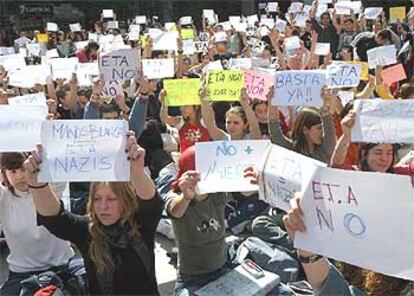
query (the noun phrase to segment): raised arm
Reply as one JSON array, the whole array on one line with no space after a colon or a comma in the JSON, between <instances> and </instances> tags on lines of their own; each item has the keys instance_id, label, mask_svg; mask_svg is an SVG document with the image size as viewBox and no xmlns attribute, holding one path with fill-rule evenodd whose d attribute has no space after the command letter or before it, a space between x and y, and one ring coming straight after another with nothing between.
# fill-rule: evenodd
<instances>
[{"instance_id":1,"label":"raised arm","mask_svg":"<svg viewBox=\"0 0 414 296\"><path fill-rule=\"evenodd\" d=\"M162 89L159 95L159 98L161 103L160 114L160 118L162 122L167 124L173 127L175 127L182 121L182 117L180 116L170 116L168 113L168 108L165 103L166 91L166 90Z\"/></svg>"},{"instance_id":2,"label":"raised arm","mask_svg":"<svg viewBox=\"0 0 414 296\"><path fill-rule=\"evenodd\" d=\"M331 160L331 166L339 167L344 164L349 146L351 143L351 132L352 128L355 123L355 113L351 110L350 113L344 117L345 118L341 121L341 125L343 134L339 139L335 147Z\"/></svg>"},{"instance_id":3,"label":"raised arm","mask_svg":"<svg viewBox=\"0 0 414 296\"><path fill-rule=\"evenodd\" d=\"M208 130L211 137L214 141L218 141L223 140L227 137L226 136L225 132L218 128L215 121L214 112L209 102L206 97L206 90L204 85L200 90L201 108L201 114L207 129Z\"/></svg>"},{"instance_id":4,"label":"raised arm","mask_svg":"<svg viewBox=\"0 0 414 296\"><path fill-rule=\"evenodd\" d=\"M325 87L322 92L324 103L320 110L321 120L322 118L323 132L323 140L321 145L319 149L323 149L324 153L328 156L328 160L331 157L336 143L336 136L332 117L333 111L335 108L335 100L337 100L336 96L332 92Z\"/></svg>"},{"instance_id":5,"label":"raised arm","mask_svg":"<svg viewBox=\"0 0 414 296\"><path fill-rule=\"evenodd\" d=\"M261 139L262 137L261 131L260 128L258 121L250 104L249 103L250 99L244 87L241 92L241 105L243 108L246 114L247 121L249 125L250 133L252 137L252 139Z\"/></svg>"}]
</instances>

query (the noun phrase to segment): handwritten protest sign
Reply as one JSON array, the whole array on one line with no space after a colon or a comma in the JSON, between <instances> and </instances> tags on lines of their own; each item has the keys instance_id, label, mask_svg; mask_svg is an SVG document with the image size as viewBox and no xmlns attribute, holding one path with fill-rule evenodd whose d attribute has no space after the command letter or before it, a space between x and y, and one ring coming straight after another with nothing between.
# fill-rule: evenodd
<instances>
[{"instance_id":1,"label":"handwritten protest sign","mask_svg":"<svg viewBox=\"0 0 414 296\"><path fill-rule=\"evenodd\" d=\"M13 97L8 99L8 102L10 106L19 105L26 105L24 106L31 105L42 106L47 107L46 100L46 98L44 92L40 92L38 93L30 94L26 95Z\"/></svg>"},{"instance_id":2,"label":"handwritten protest sign","mask_svg":"<svg viewBox=\"0 0 414 296\"><path fill-rule=\"evenodd\" d=\"M17 69L25 67L26 65L25 59L23 55L17 54L9 54L11 55L0 56L0 65L2 65L5 69L7 71L13 71Z\"/></svg>"},{"instance_id":3,"label":"handwritten protest sign","mask_svg":"<svg viewBox=\"0 0 414 296\"><path fill-rule=\"evenodd\" d=\"M76 65L78 62L78 58L74 57L75 58L59 58L49 59L48 62L51 65L53 78L55 80L59 78L67 79L67 80L71 79L73 73L74 73Z\"/></svg>"},{"instance_id":4,"label":"handwritten protest sign","mask_svg":"<svg viewBox=\"0 0 414 296\"><path fill-rule=\"evenodd\" d=\"M240 95L244 82L244 78L243 71L239 70L214 70L208 72L206 77L207 89L207 99L214 101L236 101L240 100Z\"/></svg>"},{"instance_id":5,"label":"handwritten protest sign","mask_svg":"<svg viewBox=\"0 0 414 296\"><path fill-rule=\"evenodd\" d=\"M302 71L281 71L276 73L274 82L275 88L275 95L272 101L272 105L289 105L304 106L302 105L311 106L322 106L323 102L321 95L322 89L325 84L325 71L317 70L304 70Z\"/></svg>"},{"instance_id":6,"label":"handwritten protest sign","mask_svg":"<svg viewBox=\"0 0 414 296\"><path fill-rule=\"evenodd\" d=\"M47 79L51 74L51 67L47 63L42 65L32 65L26 66L8 73L9 79L9 84L13 86L26 88L30 88L35 86L35 84L39 84L43 85L47 84Z\"/></svg>"},{"instance_id":7,"label":"handwritten protest sign","mask_svg":"<svg viewBox=\"0 0 414 296\"><path fill-rule=\"evenodd\" d=\"M266 202L275 207L278 207L287 212L290 210L290 201L294 196L296 192L301 192L302 186L302 175L310 168L312 169L315 165L325 167L326 164L292 151L276 145L270 145L263 168L262 175L262 181L259 185L259 197Z\"/></svg>"},{"instance_id":8,"label":"handwritten protest sign","mask_svg":"<svg viewBox=\"0 0 414 296\"><path fill-rule=\"evenodd\" d=\"M31 151L40 141L41 122L46 119L47 108L43 106L18 106L0 105L0 152Z\"/></svg>"},{"instance_id":9,"label":"handwritten protest sign","mask_svg":"<svg viewBox=\"0 0 414 296\"><path fill-rule=\"evenodd\" d=\"M255 71L251 70L244 70L244 85L248 94L250 98L263 100L267 100L266 96L273 82L273 77L269 74Z\"/></svg>"},{"instance_id":10,"label":"handwritten protest sign","mask_svg":"<svg viewBox=\"0 0 414 296\"><path fill-rule=\"evenodd\" d=\"M370 69L374 69L377 65L384 66L385 66L397 63L396 57L397 51L395 45L384 45L386 46L382 46L376 47L367 51L368 60L368 64Z\"/></svg>"},{"instance_id":11,"label":"handwritten protest sign","mask_svg":"<svg viewBox=\"0 0 414 296\"><path fill-rule=\"evenodd\" d=\"M404 68L401 63L383 70L381 74L382 74L383 81L388 85L390 85L395 82L403 80L407 78L406 75Z\"/></svg>"},{"instance_id":12,"label":"handwritten protest sign","mask_svg":"<svg viewBox=\"0 0 414 296\"><path fill-rule=\"evenodd\" d=\"M166 91L167 95L165 99L166 106L177 106L196 105L200 105L199 91L200 85L200 79L195 78L193 79L167 79L163 81L164 88Z\"/></svg>"},{"instance_id":13,"label":"handwritten protest sign","mask_svg":"<svg viewBox=\"0 0 414 296\"><path fill-rule=\"evenodd\" d=\"M328 65L327 70L326 85L330 88L332 88L355 87L359 85L361 76L362 66L359 64L336 63Z\"/></svg>"},{"instance_id":14,"label":"handwritten protest sign","mask_svg":"<svg viewBox=\"0 0 414 296\"><path fill-rule=\"evenodd\" d=\"M130 166L125 152L128 127L128 122L121 120L55 120L53 121L47 121L42 124L43 161L40 167L39 178L40 182L79 181L130 181Z\"/></svg>"},{"instance_id":15,"label":"handwritten protest sign","mask_svg":"<svg viewBox=\"0 0 414 296\"><path fill-rule=\"evenodd\" d=\"M414 120L414 100L391 100L372 99L368 100L355 100L354 107L356 114L356 121L352 131L352 141L357 142L374 142L397 143L414 143L414 132L413 128Z\"/></svg>"},{"instance_id":16,"label":"handwritten protest sign","mask_svg":"<svg viewBox=\"0 0 414 296\"><path fill-rule=\"evenodd\" d=\"M106 81L113 80L127 80L137 78L139 73L140 65L140 55L137 49L121 49L102 54L99 57L99 70L100 74L103 74Z\"/></svg>"},{"instance_id":17,"label":"handwritten protest sign","mask_svg":"<svg viewBox=\"0 0 414 296\"><path fill-rule=\"evenodd\" d=\"M247 69L251 69L252 67L252 59L250 58L233 58L229 60L229 69L234 70Z\"/></svg>"},{"instance_id":18,"label":"handwritten protest sign","mask_svg":"<svg viewBox=\"0 0 414 296\"><path fill-rule=\"evenodd\" d=\"M301 203L301 207L304 214L304 221L307 231L302 233L295 232L295 247L302 249L334 259L391 276L414 280L414 258L412 254L412 246L414 242L414 231L410 225L414 208L414 201L411 181L409 177L388 174L348 171L329 168L319 168L310 173ZM398 198L392 198L396 194L398 190Z\"/></svg>"},{"instance_id":19,"label":"handwritten protest sign","mask_svg":"<svg viewBox=\"0 0 414 296\"><path fill-rule=\"evenodd\" d=\"M75 70L75 71L77 75L79 86L90 86L91 84L92 78L95 77L99 76L99 71L98 64L96 63L80 63L76 65Z\"/></svg>"},{"instance_id":20,"label":"handwritten protest sign","mask_svg":"<svg viewBox=\"0 0 414 296\"><path fill-rule=\"evenodd\" d=\"M356 64L361 65L361 80L365 80L364 81L368 80L369 70L368 63L366 62L353 61L349 61L345 63L353 65Z\"/></svg>"},{"instance_id":21,"label":"handwritten protest sign","mask_svg":"<svg viewBox=\"0 0 414 296\"><path fill-rule=\"evenodd\" d=\"M112 81L106 81L102 91L102 94L105 96L112 97L112 98L117 96L118 95L122 95L123 93L123 88L121 82L119 82L114 80Z\"/></svg>"},{"instance_id":22,"label":"handwritten protest sign","mask_svg":"<svg viewBox=\"0 0 414 296\"><path fill-rule=\"evenodd\" d=\"M147 77L149 79L158 79L168 77L174 77L175 73L175 65L174 60L173 58L169 58L167 59L143 59L142 62L143 75Z\"/></svg>"},{"instance_id":23,"label":"handwritten protest sign","mask_svg":"<svg viewBox=\"0 0 414 296\"><path fill-rule=\"evenodd\" d=\"M177 51L178 47L177 43L177 39L179 36L178 32L174 31L176 32L163 32L161 35L154 39L153 44L153 50L170 50Z\"/></svg>"},{"instance_id":24,"label":"handwritten protest sign","mask_svg":"<svg viewBox=\"0 0 414 296\"><path fill-rule=\"evenodd\" d=\"M201 180L198 184L198 189L200 194L216 192L238 192L259 190L257 185L252 185L248 179L244 178L244 169L249 166L256 167L256 165L262 158L271 142L262 140L250 140L246 141L220 141L196 143L196 170L200 172L201 176Z\"/></svg>"},{"instance_id":25,"label":"handwritten protest sign","mask_svg":"<svg viewBox=\"0 0 414 296\"><path fill-rule=\"evenodd\" d=\"M390 17L389 18L390 22L399 20L402 21L406 19L406 8L405 6L402 6L398 7L390 7L389 10Z\"/></svg>"}]
</instances>

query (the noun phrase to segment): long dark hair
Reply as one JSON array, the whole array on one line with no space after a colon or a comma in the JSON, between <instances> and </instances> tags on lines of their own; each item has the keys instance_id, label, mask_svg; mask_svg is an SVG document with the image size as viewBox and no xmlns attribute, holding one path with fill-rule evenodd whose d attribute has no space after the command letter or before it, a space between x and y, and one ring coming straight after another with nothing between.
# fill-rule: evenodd
<instances>
[{"instance_id":1,"label":"long dark hair","mask_svg":"<svg viewBox=\"0 0 414 296\"><path fill-rule=\"evenodd\" d=\"M6 170L15 170L23 168L23 164L27 157L27 153L18 153L15 152L11 153L2 153L1 156L0 167L1 173L3 180L3 184L14 196L18 197L18 195L16 195L14 187L13 187L8 179L6 174Z\"/></svg>"},{"instance_id":2,"label":"long dark hair","mask_svg":"<svg viewBox=\"0 0 414 296\"><path fill-rule=\"evenodd\" d=\"M382 143L364 143L360 145L360 148L358 157L358 161L357 165L360 170L363 171L371 171L367 162L367 156L370 150L377 146L381 144ZM392 145L393 151L393 160L390 166L386 171L388 173L393 173L394 169L394 163L396 158L397 148L395 145Z\"/></svg>"},{"instance_id":3,"label":"long dark hair","mask_svg":"<svg viewBox=\"0 0 414 296\"><path fill-rule=\"evenodd\" d=\"M308 141L303 131L304 127L309 129L313 126L320 124L322 121L318 109L313 107L306 107L301 110L298 115L295 121L292 133L293 150L301 154L310 155Z\"/></svg>"}]
</instances>

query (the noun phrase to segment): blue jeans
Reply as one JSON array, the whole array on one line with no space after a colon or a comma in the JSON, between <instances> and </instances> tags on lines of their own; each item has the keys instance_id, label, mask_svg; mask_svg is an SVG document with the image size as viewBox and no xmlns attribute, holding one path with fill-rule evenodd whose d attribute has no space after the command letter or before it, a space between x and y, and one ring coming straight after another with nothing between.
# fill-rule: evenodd
<instances>
[{"instance_id":1,"label":"blue jeans","mask_svg":"<svg viewBox=\"0 0 414 296\"><path fill-rule=\"evenodd\" d=\"M18 273L13 272L9 270L8 278L1 288L0 293L1 296L18 295L20 294L21 287L20 282L34 275L42 273L47 270L36 271L32 272ZM74 275L81 276L86 283L86 272L84 266L83 259L79 258L74 258L69 261L67 268L70 273ZM52 269L54 270L58 270L66 268L66 266L62 266L64 267L58 267Z\"/></svg>"}]
</instances>

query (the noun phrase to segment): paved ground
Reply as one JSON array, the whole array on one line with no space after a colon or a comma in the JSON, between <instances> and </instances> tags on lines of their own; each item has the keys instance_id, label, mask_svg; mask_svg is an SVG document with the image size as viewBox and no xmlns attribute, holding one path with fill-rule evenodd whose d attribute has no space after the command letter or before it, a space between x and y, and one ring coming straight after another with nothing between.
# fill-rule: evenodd
<instances>
[{"instance_id":1,"label":"paved ground","mask_svg":"<svg viewBox=\"0 0 414 296\"><path fill-rule=\"evenodd\" d=\"M156 239L155 249L156 269L156 274L160 292L161 296L171 295L174 287L176 276L176 271L173 265L169 264L169 258L167 255L175 245L173 241L168 239L161 235L157 234ZM0 259L0 283L4 282L7 276L8 272L7 261L6 263L7 251L2 249Z\"/></svg>"}]
</instances>

